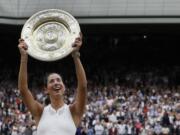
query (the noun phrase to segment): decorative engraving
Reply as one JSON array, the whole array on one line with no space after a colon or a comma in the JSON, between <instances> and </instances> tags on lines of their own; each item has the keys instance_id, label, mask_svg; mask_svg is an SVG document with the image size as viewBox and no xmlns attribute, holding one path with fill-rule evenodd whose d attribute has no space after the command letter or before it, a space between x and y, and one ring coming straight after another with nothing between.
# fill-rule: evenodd
<instances>
[{"instance_id":1,"label":"decorative engraving","mask_svg":"<svg viewBox=\"0 0 180 135\"><path fill-rule=\"evenodd\" d=\"M28 54L35 58L39 60L48 61L54 61L62 58L66 56L72 52L73 50L72 45L75 39L75 38L79 36L80 28L80 27L77 21L72 15L65 11L56 9L47 9L49 10L44 10L37 13L30 17L26 22L23 27L21 34L21 38L23 38L28 45Z\"/></svg>"}]
</instances>

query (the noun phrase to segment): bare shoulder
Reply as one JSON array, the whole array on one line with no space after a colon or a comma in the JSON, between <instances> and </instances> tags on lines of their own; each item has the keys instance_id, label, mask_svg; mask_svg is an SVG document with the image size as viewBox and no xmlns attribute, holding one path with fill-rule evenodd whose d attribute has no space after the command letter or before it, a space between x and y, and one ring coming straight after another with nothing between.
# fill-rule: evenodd
<instances>
[{"instance_id":1,"label":"bare shoulder","mask_svg":"<svg viewBox=\"0 0 180 135\"><path fill-rule=\"evenodd\" d=\"M35 114L33 115L37 125L38 125L38 124L40 120L44 109L44 105L43 105L37 101L34 102L36 102L37 110Z\"/></svg>"},{"instance_id":2,"label":"bare shoulder","mask_svg":"<svg viewBox=\"0 0 180 135\"><path fill-rule=\"evenodd\" d=\"M75 105L74 104L70 104L69 107L71 114L72 115L74 115L76 113L75 109Z\"/></svg>"},{"instance_id":3,"label":"bare shoulder","mask_svg":"<svg viewBox=\"0 0 180 135\"><path fill-rule=\"evenodd\" d=\"M78 113L77 113L76 109L75 104L70 104L69 107L73 120L76 126L76 128L79 124L81 120L82 115Z\"/></svg>"},{"instance_id":4,"label":"bare shoulder","mask_svg":"<svg viewBox=\"0 0 180 135\"><path fill-rule=\"evenodd\" d=\"M44 105L40 103L37 101L36 102L36 103L38 107L40 112L42 113L43 109L44 109Z\"/></svg>"}]
</instances>

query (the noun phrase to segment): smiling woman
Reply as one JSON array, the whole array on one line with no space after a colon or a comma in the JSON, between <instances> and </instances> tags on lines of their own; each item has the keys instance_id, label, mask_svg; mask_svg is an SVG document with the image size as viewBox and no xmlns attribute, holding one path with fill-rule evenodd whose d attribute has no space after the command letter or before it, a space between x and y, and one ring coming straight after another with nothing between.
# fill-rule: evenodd
<instances>
[{"instance_id":1,"label":"smiling woman","mask_svg":"<svg viewBox=\"0 0 180 135\"><path fill-rule=\"evenodd\" d=\"M27 76L28 76L27 69L27 65L28 59L27 50L28 48L24 40L22 39L19 40L19 45L18 45L21 56L20 68L19 72L18 87L22 96L22 99L25 104L33 116L35 121L36 121L37 131L37 135L60 135L58 134L67 135L74 135L76 131L76 127L79 125L80 121L85 109L87 93L87 84L86 75L83 67L80 60L80 55L79 50L82 44L82 35L80 35L80 37L76 39L73 45L74 49L72 53L72 57L74 61L75 65L77 79L78 83L77 84L77 93L75 98L75 102L69 105L65 104L64 99L65 86L62 79L60 75L56 73L52 73L47 76L45 91L49 95L50 99L50 103L46 106L43 105L37 101L35 99L32 95L28 87Z\"/></svg>"},{"instance_id":2,"label":"smiling woman","mask_svg":"<svg viewBox=\"0 0 180 135\"><path fill-rule=\"evenodd\" d=\"M53 73L49 74L49 75L47 79L46 93L50 96L51 99L53 95L54 96L58 96L59 99L59 95L62 99L64 97L62 97L64 94L65 88L64 84L60 75L56 73ZM51 100L53 100L52 98Z\"/></svg>"}]
</instances>

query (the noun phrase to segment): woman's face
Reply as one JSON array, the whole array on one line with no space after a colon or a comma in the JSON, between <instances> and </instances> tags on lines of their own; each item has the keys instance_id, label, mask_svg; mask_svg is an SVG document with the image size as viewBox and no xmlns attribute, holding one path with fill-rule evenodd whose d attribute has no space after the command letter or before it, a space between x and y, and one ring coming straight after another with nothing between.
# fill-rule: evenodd
<instances>
[{"instance_id":1,"label":"woman's face","mask_svg":"<svg viewBox=\"0 0 180 135\"><path fill-rule=\"evenodd\" d=\"M56 73L53 73L49 75L47 79L47 93L51 96L58 96L56 95L60 96L63 96L65 89L65 88L64 84L60 75Z\"/></svg>"}]
</instances>

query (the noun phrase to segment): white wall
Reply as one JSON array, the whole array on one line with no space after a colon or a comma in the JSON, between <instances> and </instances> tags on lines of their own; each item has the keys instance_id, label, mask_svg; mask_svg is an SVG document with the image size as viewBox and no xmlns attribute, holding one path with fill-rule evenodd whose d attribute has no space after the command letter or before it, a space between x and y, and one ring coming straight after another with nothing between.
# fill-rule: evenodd
<instances>
[{"instance_id":1,"label":"white wall","mask_svg":"<svg viewBox=\"0 0 180 135\"><path fill-rule=\"evenodd\" d=\"M149 16L153 16L157 22L166 22L166 20L170 22L179 22L180 12L180 0L0 0L0 23L6 23L19 24L24 23L25 20L33 14L41 10L51 8L56 8L64 10L69 12L73 15L78 18L81 23L89 23L87 22L94 23L115 23L128 22L135 22L137 21L130 16L136 16L141 23L141 19L145 22L154 21L150 19L144 20ZM160 16L167 18L165 20L155 17ZM176 16L168 20L170 17L168 16ZM108 16L112 19L107 19ZM19 18L19 21L14 19ZM142 19L141 16L146 17ZM91 16L91 19L87 18ZM20 19L22 17L25 19ZM130 17L128 18L125 17Z\"/></svg>"}]
</instances>

